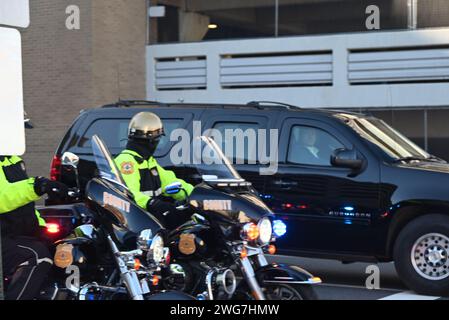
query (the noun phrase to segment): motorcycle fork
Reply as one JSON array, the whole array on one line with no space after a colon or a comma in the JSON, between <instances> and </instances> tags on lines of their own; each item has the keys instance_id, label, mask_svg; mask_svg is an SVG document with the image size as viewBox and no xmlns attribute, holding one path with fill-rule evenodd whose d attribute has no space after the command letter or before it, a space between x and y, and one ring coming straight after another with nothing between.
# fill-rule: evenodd
<instances>
[{"instance_id":1,"label":"motorcycle fork","mask_svg":"<svg viewBox=\"0 0 449 320\"><path fill-rule=\"evenodd\" d=\"M254 269L248 257L239 258L239 262L242 273L248 285L251 290L252 294L256 300L266 300L265 296L257 280ZM257 261L260 266L264 266L268 264L265 257L263 253L260 249L252 248L253 254L250 256L257 256Z\"/></svg>"},{"instance_id":2,"label":"motorcycle fork","mask_svg":"<svg viewBox=\"0 0 449 320\"><path fill-rule=\"evenodd\" d=\"M133 300L144 300L143 295L142 289L136 273L129 271L124 261L120 256L120 252L110 236L108 236L108 241L117 264L118 265L121 277L126 286L128 290L129 294Z\"/></svg>"}]
</instances>

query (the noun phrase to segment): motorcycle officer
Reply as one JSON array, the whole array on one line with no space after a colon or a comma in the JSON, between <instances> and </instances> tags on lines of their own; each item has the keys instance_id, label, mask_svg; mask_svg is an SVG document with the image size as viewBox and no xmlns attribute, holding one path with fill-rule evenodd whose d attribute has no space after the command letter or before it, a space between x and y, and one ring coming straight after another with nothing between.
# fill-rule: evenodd
<instances>
[{"instance_id":1,"label":"motorcycle officer","mask_svg":"<svg viewBox=\"0 0 449 320\"><path fill-rule=\"evenodd\" d=\"M35 202L46 193L50 196L63 198L67 195L68 189L64 184L42 177L28 178L23 160L17 156L0 155L0 215L3 271L7 275L12 275L5 296L5 300L30 300L36 298L53 262L47 248L40 238L46 222L35 208Z\"/></svg>"},{"instance_id":2,"label":"motorcycle officer","mask_svg":"<svg viewBox=\"0 0 449 320\"><path fill-rule=\"evenodd\" d=\"M184 222L181 218L175 207L173 200L183 200L186 195L183 191L173 195L167 195L162 192L166 186L174 182L180 182L188 196L193 189L193 186L180 179L178 179L174 173L161 167L153 156L162 136L165 135L161 119L156 114L149 112L140 112L131 119L128 130L128 142L126 148L116 157L115 161L124 179L126 184L132 193L137 204L144 209L155 215L167 228L172 229Z\"/></svg>"}]
</instances>

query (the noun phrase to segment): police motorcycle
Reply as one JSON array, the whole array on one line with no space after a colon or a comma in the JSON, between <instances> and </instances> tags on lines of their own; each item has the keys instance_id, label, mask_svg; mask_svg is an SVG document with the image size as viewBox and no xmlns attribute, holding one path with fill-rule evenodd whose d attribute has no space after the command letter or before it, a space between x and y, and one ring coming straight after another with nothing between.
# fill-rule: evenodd
<instances>
[{"instance_id":1,"label":"police motorcycle","mask_svg":"<svg viewBox=\"0 0 449 320\"><path fill-rule=\"evenodd\" d=\"M269 208L263 203L250 183L242 179L215 141L210 137L201 136L193 144L198 143L193 148L194 163L202 181L193 190L186 200L176 208L181 211L189 211L193 213L190 220L170 232L168 238L171 255L171 263L169 268L163 268L163 283L166 288L174 290L181 290L200 299L279 300L311 300L317 298L312 286L322 281L299 267L267 262L265 253L275 254L275 248L273 244L277 236L286 232L286 226L282 221L277 220ZM184 191L180 183L173 183L165 188L164 192L169 195Z\"/></svg>"},{"instance_id":2,"label":"police motorcycle","mask_svg":"<svg viewBox=\"0 0 449 320\"><path fill-rule=\"evenodd\" d=\"M76 191L71 191L69 196L84 201L85 210L77 217L78 225L68 236L55 242L54 268L52 278L58 280L43 290L42 295L47 297L51 291L52 299L107 300L123 299L144 300L193 300L194 298L184 293L164 290L159 284L161 277L161 270L169 261L169 250L165 245L166 231L156 218L136 205L104 143L97 135L92 140L92 148L99 175L89 181L82 200ZM79 159L75 154L65 153L62 158L63 166L71 169L78 180L77 166Z\"/></svg>"}]
</instances>

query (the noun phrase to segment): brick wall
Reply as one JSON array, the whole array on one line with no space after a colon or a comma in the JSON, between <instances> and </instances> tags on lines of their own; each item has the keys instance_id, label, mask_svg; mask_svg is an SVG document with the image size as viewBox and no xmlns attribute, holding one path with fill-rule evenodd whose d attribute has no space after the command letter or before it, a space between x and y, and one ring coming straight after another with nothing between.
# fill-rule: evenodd
<instances>
[{"instance_id":1,"label":"brick wall","mask_svg":"<svg viewBox=\"0 0 449 320\"><path fill-rule=\"evenodd\" d=\"M81 109L88 108L115 101L119 98L145 99L145 49L146 19L145 0L40 0L30 2L31 22L30 27L22 31L24 94L25 109L36 127L27 131L27 151L24 157L27 162L30 175L48 175L51 158L63 135ZM79 5L81 19L80 30L68 30L65 25L67 15L65 11L68 5Z\"/></svg>"},{"instance_id":2,"label":"brick wall","mask_svg":"<svg viewBox=\"0 0 449 320\"><path fill-rule=\"evenodd\" d=\"M95 44L93 48L93 89L95 93L93 99L96 104L102 104L106 102L115 101L119 98L124 99L145 99L145 56L146 22L145 0L109 0L105 1L93 1L93 40Z\"/></svg>"}]
</instances>

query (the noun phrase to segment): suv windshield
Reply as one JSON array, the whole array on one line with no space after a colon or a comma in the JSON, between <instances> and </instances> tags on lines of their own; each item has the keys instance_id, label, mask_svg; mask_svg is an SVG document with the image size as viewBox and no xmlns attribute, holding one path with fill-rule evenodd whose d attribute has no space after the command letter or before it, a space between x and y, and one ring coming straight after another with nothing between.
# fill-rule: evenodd
<instances>
[{"instance_id":1,"label":"suv windshield","mask_svg":"<svg viewBox=\"0 0 449 320\"><path fill-rule=\"evenodd\" d=\"M193 159L198 172L202 177L203 180L208 181L226 181L233 180L244 181L232 165L228 158L225 156L220 148L212 138L204 136L200 136L194 140L193 150Z\"/></svg>"},{"instance_id":2,"label":"suv windshield","mask_svg":"<svg viewBox=\"0 0 449 320\"><path fill-rule=\"evenodd\" d=\"M106 146L102 140L95 134L92 138L92 149L95 160L99 173L99 175L103 178L118 184L122 186L127 187L122 177L120 172L116 166Z\"/></svg>"},{"instance_id":3,"label":"suv windshield","mask_svg":"<svg viewBox=\"0 0 449 320\"><path fill-rule=\"evenodd\" d=\"M432 157L429 154L407 138L380 119L374 118L357 117L357 116L345 114L338 117L345 119L345 123L357 132L362 137L381 148L383 151L395 160L408 159L428 159Z\"/></svg>"}]
</instances>

